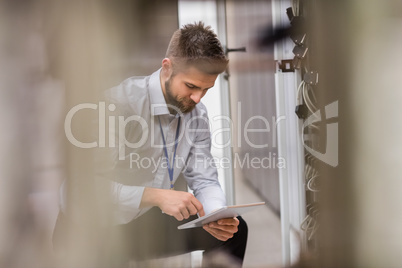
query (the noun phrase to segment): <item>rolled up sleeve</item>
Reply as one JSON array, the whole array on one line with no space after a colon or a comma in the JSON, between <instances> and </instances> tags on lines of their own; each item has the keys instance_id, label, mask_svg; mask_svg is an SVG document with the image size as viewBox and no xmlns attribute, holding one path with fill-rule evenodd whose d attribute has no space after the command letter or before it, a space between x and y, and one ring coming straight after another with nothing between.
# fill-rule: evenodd
<instances>
[{"instance_id":1,"label":"rolled up sleeve","mask_svg":"<svg viewBox=\"0 0 402 268\"><path fill-rule=\"evenodd\" d=\"M113 201L113 205L117 207L114 211L114 220L115 224L125 224L131 221L135 218L139 216L141 211L140 206L143 194L145 187L139 186L133 186L125 185L115 182L111 182L111 190Z\"/></svg>"}]
</instances>

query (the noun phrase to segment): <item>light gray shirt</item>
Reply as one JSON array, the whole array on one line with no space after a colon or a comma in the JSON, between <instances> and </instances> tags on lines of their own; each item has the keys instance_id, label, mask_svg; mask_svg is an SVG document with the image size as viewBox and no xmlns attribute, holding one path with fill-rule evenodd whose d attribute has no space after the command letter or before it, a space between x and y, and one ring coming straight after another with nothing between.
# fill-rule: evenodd
<instances>
[{"instance_id":1,"label":"light gray shirt","mask_svg":"<svg viewBox=\"0 0 402 268\"><path fill-rule=\"evenodd\" d=\"M226 200L218 180L217 170L210 152L211 144L209 125L206 107L202 103L198 103L190 113L174 115L170 114L163 94L160 82L160 69L150 76L144 77L131 77L106 92L107 105L109 114L114 115L116 127L108 127L109 144L106 144L106 160L101 156L103 163L99 174L113 181L112 186L112 194L115 207L114 211L117 223L124 224L145 213L149 208L139 208L145 187L151 187L163 189L170 189L170 183L166 159L163 149L162 137L159 122L159 118L164 133L170 165L173 159L175 138L179 115L182 117L174 167L173 183L177 180L178 176L182 173L194 195L203 205L205 214L226 205Z\"/></svg>"}]
</instances>

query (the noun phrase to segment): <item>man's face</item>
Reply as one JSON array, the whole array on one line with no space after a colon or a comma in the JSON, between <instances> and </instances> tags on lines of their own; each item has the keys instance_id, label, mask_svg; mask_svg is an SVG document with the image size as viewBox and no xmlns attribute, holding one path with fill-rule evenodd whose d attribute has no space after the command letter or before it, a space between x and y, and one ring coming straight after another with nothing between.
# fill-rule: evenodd
<instances>
[{"instance_id":1,"label":"man's face","mask_svg":"<svg viewBox=\"0 0 402 268\"><path fill-rule=\"evenodd\" d=\"M205 95L208 89L214 86L215 81L218 75L205 74L194 67L191 67L179 72L174 75L169 77L165 82L165 98L168 104L172 105L178 108L182 113L186 113L190 112L194 109L196 104L200 102L201 98Z\"/></svg>"}]
</instances>

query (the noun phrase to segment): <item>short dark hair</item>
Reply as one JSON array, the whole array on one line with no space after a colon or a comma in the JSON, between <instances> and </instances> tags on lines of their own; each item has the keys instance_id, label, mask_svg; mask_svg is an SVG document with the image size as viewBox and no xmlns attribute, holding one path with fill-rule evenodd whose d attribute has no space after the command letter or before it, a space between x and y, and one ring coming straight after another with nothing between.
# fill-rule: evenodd
<instances>
[{"instance_id":1,"label":"short dark hair","mask_svg":"<svg viewBox=\"0 0 402 268\"><path fill-rule=\"evenodd\" d=\"M170 42L165 56L172 61L174 71L178 71L177 69L193 66L197 67L199 70L209 74L221 74L226 68L228 63L228 59L226 56L221 44L216 35L212 30L210 26L205 26L201 21L197 23L184 25L181 29L176 30L173 35Z\"/></svg>"}]
</instances>

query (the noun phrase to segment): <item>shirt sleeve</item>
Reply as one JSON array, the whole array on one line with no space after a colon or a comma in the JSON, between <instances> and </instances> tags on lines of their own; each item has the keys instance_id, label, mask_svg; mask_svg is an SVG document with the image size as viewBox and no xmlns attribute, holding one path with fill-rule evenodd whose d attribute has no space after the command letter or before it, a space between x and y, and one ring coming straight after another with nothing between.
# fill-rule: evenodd
<instances>
[{"instance_id":1,"label":"shirt sleeve","mask_svg":"<svg viewBox=\"0 0 402 268\"><path fill-rule=\"evenodd\" d=\"M147 209L140 208L142 198L145 187L143 183L138 182L135 171L130 168L129 155L131 151L124 147L121 151L122 146L127 146L119 140L120 126L106 124L107 121L100 122L100 117L92 123L94 132L92 137L99 142L99 146L93 149L93 168L95 180L93 187L100 185L107 187L109 195L104 194L105 188L101 187L94 191L98 195L91 196L101 205L105 204L105 198L113 217L112 222L116 224L125 224L136 218L146 211ZM145 100L146 94L146 83L144 79L127 79L117 86L105 91L101 102L104 110L108 109L107 114L115 118L127 118L133 115L142 115L144 109L149 109ZM126 138L132 142L137 142L137 136L142 137L142 132L136 131L141 125L135 120L124 126L125 136L132 135ZM65 187L63 184L60 190L60 210L65 213L67 209L67 205L71 205L67 200L72 193L67 193L69 187ZM103 141L103 145L100 145L100 124L103 123L104 130ZM119 152L125 152L124 160L120 160Z\"/></svg>"},{"instance_id":2,"label":"shirt sleeve","mask_svg":"<svg viewBox=\"0 0 402 268\"><path fill-rule=\"evenodd\" d=\"M119 160L119 146L126 146L120 144L118 132L116 132L116 128L109 128L106 132L105 139L109 141L109 135L113 136L115 140L114 142L115 146L106 146L103 148L97 148L96 153L94 157L96 165L96 175L98 180L105 180L109 183L110 195L110 200L112 208L113 223L118 224L125 224L140 216L143 209L139 209L145 187L141 185L136 185L135 175L129 167L129 158L127 157L123 160ZM136 113L130 107L129 103L127 103L128 97L123 94L122 85L115 88L118 89L114 94L112 90L107 91L106 102L105 106L108 107L109 104L114 104L115 110L113 115L127 117ZM135 124L126 125L126 131L136 133Z\"/></svg>"},{"instance_id":3,"label":"shirt sleeve","mask_svg":"<svg viewBox=\"0 0 402 268\"><path fill-rule=\"evenodd\" d=\"M190 125L191 131L195 131L195 139L191 145L190 153L187 160L186 167L183 172L183 174L190 188L193 192L195 196L203 205L205 213L207 214L226 205L226 198L220 185L216 165L210 151L211 149L211 142L208 118L205 114L200 120L193 121L195 124Z\"/></svg>"},{"instance_id":4,"label":"shirt sleeve","mask_svg":"<svg viewBox=\"0 0 402 268\"><path fill-rule=\"evenodd\" d=\"M115 224L124 224L128 223L138 216L141 212L140 205L142 197L145 187L139 186L133 186L125 185L115 182L111 182L111 193L114 207L116 208L113 210L114 216L114 220Z\"/></svg>"}]
</instances>

